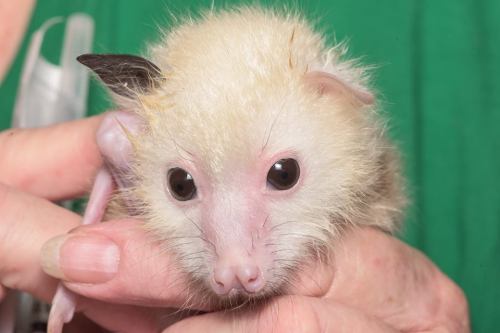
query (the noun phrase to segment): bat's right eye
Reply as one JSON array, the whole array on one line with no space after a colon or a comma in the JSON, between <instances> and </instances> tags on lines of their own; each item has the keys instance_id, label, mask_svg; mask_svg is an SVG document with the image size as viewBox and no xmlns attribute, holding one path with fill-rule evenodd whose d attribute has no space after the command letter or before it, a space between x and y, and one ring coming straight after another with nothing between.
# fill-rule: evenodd
<instances>
[{"instance_id":1,"label":"bat's right eye","mask_svg":"<svg viewBox=\"0 0 500 333\"><path fill-rule=\"evenodd\" d=\"M169 190L172 196L176 199L180 201L186 201L190 200L194 198L196 194L196 186L193 179L192 175L183 169L179 168L173 168L168 171L168 184Z\"/></svg>"},{"instance_id":2,"label":"bat's right eye","mask_svg":"<svg viewBox=\"0 0 500 333\"><path fill-rule=\"evenodd\" d=\"M293 187L298 181L300 174L300 170L297 160L290 158L277 160L274 165L269 169L267 176L267 183L273 188L280 191L287 190Z\"/></svg>"}]
</instances>

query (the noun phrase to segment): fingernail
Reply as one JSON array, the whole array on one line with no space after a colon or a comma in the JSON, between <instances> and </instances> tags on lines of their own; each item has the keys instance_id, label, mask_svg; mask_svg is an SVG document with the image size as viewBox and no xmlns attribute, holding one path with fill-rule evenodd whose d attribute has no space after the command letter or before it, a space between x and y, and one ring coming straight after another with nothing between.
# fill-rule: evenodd
<instances>
[{"instance_id":1,"label":"fingernail","mask_svg":"<svg viewBox=\"0 0 500 333\"><path fill-rule=\"evenodd\" d=\"M41 252L41 264L44 271L51 276L71 282L96 284L106 282L113 278L118 270L118 266L120 258L120 252L118 246L108 238L96 235L79 235L72 234L55 237L43 245Z\"/></svg>"}]
</instances>

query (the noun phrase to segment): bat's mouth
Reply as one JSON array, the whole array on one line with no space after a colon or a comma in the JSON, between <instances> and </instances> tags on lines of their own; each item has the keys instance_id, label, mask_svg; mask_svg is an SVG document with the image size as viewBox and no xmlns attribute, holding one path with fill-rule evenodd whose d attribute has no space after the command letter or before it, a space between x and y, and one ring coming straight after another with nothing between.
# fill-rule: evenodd
<instances>
[{"instance_id":1,"label":"bat's mouth","mask_svg":"<svg viewBox=\"0 0 500 333\"><path fill-rule=\"evenodd\" d=\"M209 287L207 291L209 292L211 301L213 301L212 305L219 309L230 310L235 310L244 309L248 307L253 307L261 305L271 298L286 294L287 286L285 282L279 285L275 284L268 284L263 288L257 292L249 292L242 288L234 288L226 294L222 295L216 293Z\"/></svg>"},{"instance_id":2,"label":"bat's mouth","mask_svg":"<svg viewBox=\"0 0 500 333\"><path fill-rule=\"evenodd\" d=\"M224 299L235 300L239 299L242 301L244 301L262 299L269 297L270 292L266 292L265 290L260 291L256 293L250 293L246 291L243 289L232 289L227 295L223 296L218 296L219 298Z\"/></svg>"}]
</instances>

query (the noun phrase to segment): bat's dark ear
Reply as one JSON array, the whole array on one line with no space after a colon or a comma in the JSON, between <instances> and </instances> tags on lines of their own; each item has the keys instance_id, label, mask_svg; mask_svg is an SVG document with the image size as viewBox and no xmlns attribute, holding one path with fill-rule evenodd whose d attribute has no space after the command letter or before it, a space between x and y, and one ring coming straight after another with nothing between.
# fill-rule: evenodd
<instances>
[{"instance_id":1,"label":"bat's dark ear","mask_svg":"<svg viewBox=\"0 0 500 333\"><path fill-rule=\"evenodd\" d=\"M89 68L96 73L105 84L114 92L119 95L127 97L133 97L138 93L146 93L157 86L162 79L161 72L159 68L154 64L147 60L138 56L122 54L85 54L77 57L78 61Z\"/></svg>"}]
</instances>

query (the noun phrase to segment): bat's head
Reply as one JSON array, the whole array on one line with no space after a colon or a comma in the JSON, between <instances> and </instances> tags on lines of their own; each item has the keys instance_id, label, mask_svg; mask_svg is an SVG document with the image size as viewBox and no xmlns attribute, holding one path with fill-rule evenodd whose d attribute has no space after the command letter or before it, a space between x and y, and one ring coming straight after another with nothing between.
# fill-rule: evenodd
<instances>
[{"instance_id":1,"label":"bat's head","mask_svg":"<svg viewBox=\"0 0 500 333\"><path fill-rule=\"evenodd\" d=\"M166 245L178 255L179 263L198 285L221 299L257 298L284 291L294 281L295 273L311 261L326 260L341 230L350 225L374 225L389 230L395 225L394 217L400 205L396 165L374 112L373 96L362 84L358 69L339 60L335 50L325 51L321 38L300 19L284 18L260 12L248 11L205 18L203 23L182 26L154 51L154 65L141 57L119 58L113 55L85 56L80 60L98 73L114 92L126 99L141 123L141 130L127 134L135 151L130 161L135 181L133 195L140 204L147 224ZM89 64L88 58L98 65Z\"/></svg>"}]
</instances>

